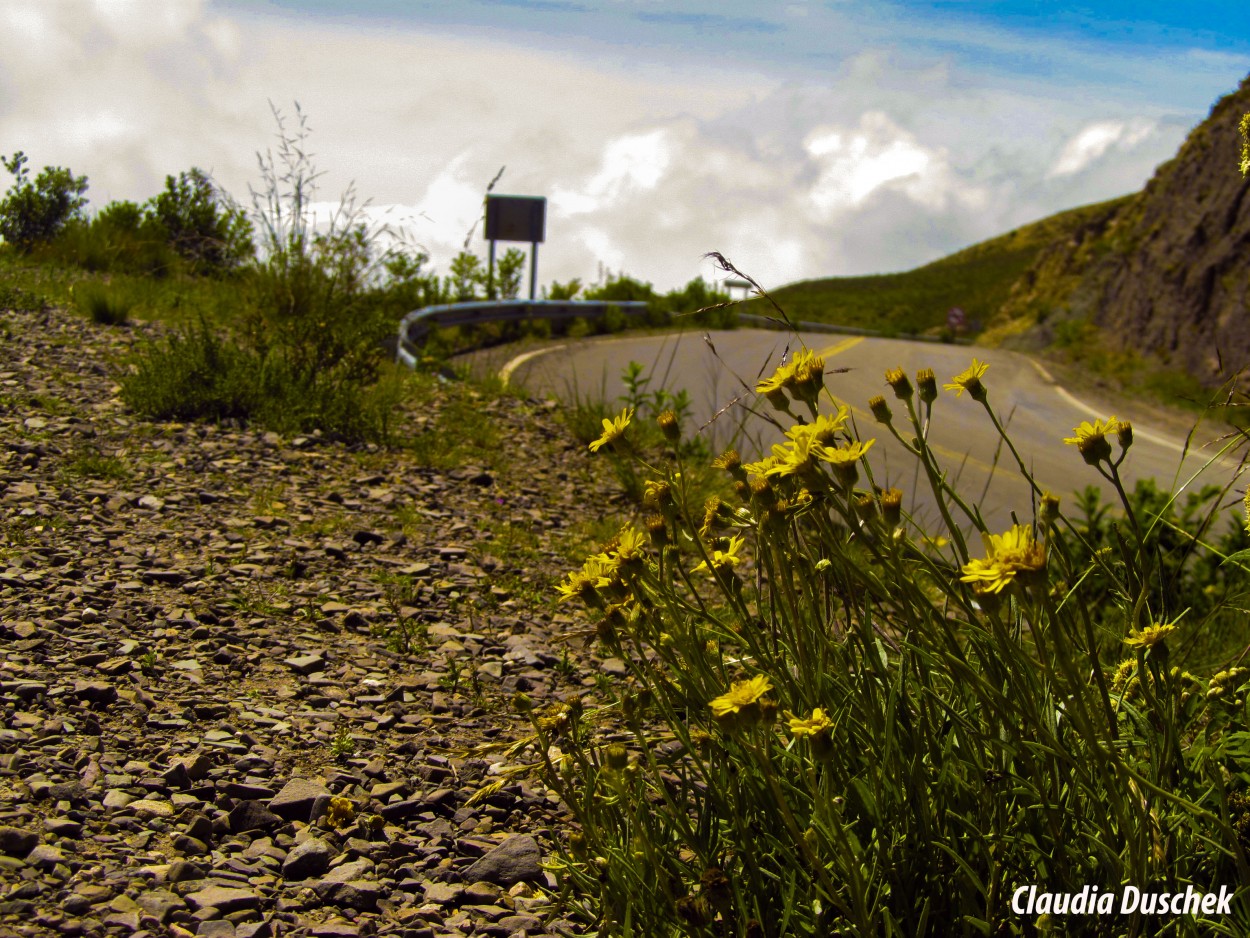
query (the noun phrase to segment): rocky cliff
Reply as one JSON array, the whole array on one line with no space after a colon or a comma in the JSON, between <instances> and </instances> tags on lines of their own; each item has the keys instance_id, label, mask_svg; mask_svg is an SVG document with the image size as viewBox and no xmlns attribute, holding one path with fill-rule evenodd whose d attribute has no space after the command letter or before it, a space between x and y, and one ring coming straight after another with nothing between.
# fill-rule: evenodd
<instances>
[{"instance_id":1,"label":"rocky cliff","mask_svg":"<svg viewBox=\"0 0 1250 938\"><path fill-rule=\"evenodd\" d=\"M1015 336L1018 345L1049 345L1065 323L1082 322L1100 327L1110 346L1144 352L1213 386L1250 367L1250 179L1239 173L1239 121L1250 109L1250 76L1237 91L1217 101L1208 118L1192 131L1175 158L1160 166L1144 190L1125 202L1111 203L1107 212L1093 217L1064 240L1049 247L1016 284L995 325L1000 336Z\"/></svg>"}]
</instances>

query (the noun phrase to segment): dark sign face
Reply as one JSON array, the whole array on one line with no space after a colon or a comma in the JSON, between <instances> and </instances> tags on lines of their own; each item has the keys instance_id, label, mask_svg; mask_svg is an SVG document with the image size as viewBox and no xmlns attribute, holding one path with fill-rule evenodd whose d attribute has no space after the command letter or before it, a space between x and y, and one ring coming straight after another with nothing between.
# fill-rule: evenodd
<instances>
[{"instance_id":1,"label":"dark sign face","mask_svg":"<svg viewBox=\"0 0 1250 938\"><path fill-rule=\"evenodd\" d=\"M545 229L545 211L546 199L542 197L504 196L487 196L486 206L485 239L490 240L515 241L536 243L544 241Z\"/></svg>"}]
</instances>

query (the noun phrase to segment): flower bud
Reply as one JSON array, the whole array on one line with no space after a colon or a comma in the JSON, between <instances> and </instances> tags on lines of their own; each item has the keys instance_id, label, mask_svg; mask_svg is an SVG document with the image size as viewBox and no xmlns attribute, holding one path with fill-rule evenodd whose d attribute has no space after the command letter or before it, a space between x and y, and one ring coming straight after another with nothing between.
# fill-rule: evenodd
<instances>
[{"instance_id":1,"label":"flower bud","mask_svg":"<svg viewBox=\"0 0 1250 938\"><path fill-rule=\"evenodd\" d=\"M903 495L900 489L892 488L881 491L880 501L883 520L890 529L897 528L901 522L901 507Z\"/></svg>"},{"instance_id":2,"label":"flower bud","mask_svg":"<svg viewBox=\"0 0 1250 938\"><path fill-rule=\"evenodd\" d=\"M885 377L886 381L890 385L899 400L908 400L914 393L913 388L906 374L901 367L886 370Z\"/></svg>"},{"instance_id":3,"label":"flower bud","mask_svg":"<svg viewBox=\"0 0 1250 938\"><path fill-rule=\"evenodd\" d=\"M1060 498L1046 491L1042 496L1039 507L1038 516L1039 526L1044 530L1050 527L1058 517Z\"/></svg>"},{"instance_id":4,"label":"flower bud","mask_svg":"<svg viewBox=\"0 0 1250 938\"><path fill-rule=\"evenodd\" d=\"M888 425L892 419L892 413L883 396L878 395L873 397L869 401L869 406L874 418L880 423Z\"/></svg>"},{"instance_id":5,"label":"flower bud","mask_svg":"<svg viewBox=\"0 0 1250 938\"><path fill-rule=\"evenodd\" d=\"M669 536L667 522L663 515L651 515L646 518L646 525L651 543L657 550L669 543Z\"/></svg>"},{"instance_id":6,"label":"flower bud","mask_svg":"<svg viewBox=\"0 0 1250 938\"><path fill-rule=\"evenodd\" d=\"M935 375L931 368L927 368L920 370L917 374L917 384L919 391L919 396L922 401L927 404L931 404L936 398L938 393Z\"/></svg>"},{"instance_id":7,"label":"flower bud","mask_svg":"<svg viewBox=\"0 0 1250 938\"><path fill-rule=\"evenodd\" d=\"M668 409L659 414L657 418L657 422L665 438L671 442L677 442L680 438L680 422L676 413L670 409Z\"/></svg>"},{"instance_id":8,"label":"flower bud","mask_svg":"<svg viewBox=\"0 0 1250 938\"><path fill-rule=\"evenodd\" d=\"M1133 429L1131 423L1126 420L1120 420L1117 425L1117 439L1122 450L1126 450L1133 444Z\"/></svg>"},{"instance_id":9,"label":"flower bud","mask_svg":"<svg viewBox=\"0 0 1250 938\"><path fill-rule=\"evenodd\" d=\"M614 743L607 746L605 754L605 761L608 768L614 771L622 771L628 766L629 762L628 751L625 745L621 743Z\"/></svg>"}]
</instances>

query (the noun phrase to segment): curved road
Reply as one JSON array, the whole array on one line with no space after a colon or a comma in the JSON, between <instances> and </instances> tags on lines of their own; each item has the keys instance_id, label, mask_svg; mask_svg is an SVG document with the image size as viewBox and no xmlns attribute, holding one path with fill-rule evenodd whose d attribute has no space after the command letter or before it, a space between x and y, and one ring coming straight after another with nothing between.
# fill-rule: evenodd
<instances>
[{"instance_id":1,"label":"curved road","mask_svg":"<svg viewBox=\"0 0 1250 938\"><path fill-rule=\"evenodd\" d=\"M1111 415L1093 409L1054 383L1042 368L1024 356L1009 351L886 339L807 333L798 338L825 357L827 389L850 407L861 439L878 439L868 458L876 484L902 488L918 521L928 530L937 530L936 513L912 458L869 413L867 401L878 393L887 398L900 431L906 421L905 409L883 379L886 368L901 367L912 377L922 367L932 367L941 387L977 357L991 366L983 379L991 404L1041 487L1061 495L1066 512L1074 509L1072 493L1094 483L1110 496L1112 490L1064 439L1079 422ZM686 390L691 398L693 427L708 437L713 453L734 442L747 460L782 438L782 433L747 407L771 414L771 408L751 390L759 376L771 374L794 336L772 331L741 330L641 337L625 336L572 342L526 352L504 365L505 377L535 393L548 393L565 399L601 397L612 402L625 392L620 373L631 360L641 363L651 377L650 389ZM980 405L967 396L942 391L934 405L930 441L961 493L980 504L990 529L1006 528L1014 511L1022 522L1032 518L1031 491ZM1135 441L1121 470L1128 481L1153 476L1161 487L1194 489L1207 483L1233 486L1225 501L1238 501L1245 482L1238 482L1240 448L1218 457L1214 428L1202 425L1186 448L1185 434L1156 425L1131 409L1114 415L1134 422Z\"/></svg>"}]
</instances>

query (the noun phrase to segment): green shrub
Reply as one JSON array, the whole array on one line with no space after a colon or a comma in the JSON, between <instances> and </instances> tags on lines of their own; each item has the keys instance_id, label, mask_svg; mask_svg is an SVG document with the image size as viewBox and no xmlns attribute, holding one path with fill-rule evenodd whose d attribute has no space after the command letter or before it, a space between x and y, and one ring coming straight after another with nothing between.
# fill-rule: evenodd
<instances>
[{"instance_id":1,"label":"green shrub","mask_svg":"<svg viewBox=\"0 0 1250 938\"><path fill-rule=\"evenodd\" d=\"M197 273L217 273L236 269L253 256L255 249L252 238L252 227L243 211L232 203L202 169L194 167L176 177L167 176L165 189L146 205L146 222L159 233L162 241Z\"/></svg>"},{"instance_id":2,"label":"green shrub","mask_svg":"<svg viewBox=\"0 0 1250 938\"><path fill-rule=\"evenodd\" d=\"M76 177L67 169L59 167L45 167L32 182L26 167L27 157L19 150L10 158L0 157L0 163L16 179L0 202L0 237L21 253L28 253L35 247L53 240L70 219L78 216L86 202L84 194L88 186L87 177Z\"/></svg>"},{"instance_id":3,"label":"green shrub","mask_svg":"<svg viewBox=\"0 0 1250 938\"><path fill-rule=\"evenodd\" d=\"M623 459L637 454L647 511L645 530L631 525L560 584L561 600L583 603L602 647L630 670L603 705L565 704L539 711L525 698L546 783L570 806L578 822L555 865L569 901L604 935L699 936L1046 934L1053 922L1012 910L1017 889L1075 894L1091 883L1116 896L1127 885L1150 892L1238 890L1231 915L1093 917L1079 921L1079 934L1244 934L1250 925L1245 831L1250 807L1249 671L1236 667L1195 675L1184 656L1189 634L1245 606L1244 581L1209 598L1210 611L1184 616L1185 596L1212 583L1162 539L1165 527L1217 567L1223 561L1206 536L1219 518L1220 499L1188 504L1125 491L1118 471L1132 442L1132 429L1113 421L1081 425L1069 439L1074 466L1107 479L1121 503L1119 519L1095 506L1094 521L1072 522L1049 494L1017 508L1026 522L996 532L949 486L947 469L927 443L926 429L945 407L981 407L1022 475L1032 478L1001 426L979 363L945 385L964 399L940 395L932 373L887 372L897 418L882 396L868 403L881 428L909 451L944 520L941 532L920 529L902 510L903 492L875 485L870 441L855 437L848 408L823 391L823 363L805 351L761 384L761 394L794 421L785 442L754 464L729 451L713 463L729 477L718 498L694 497L683 457L666 466L635 448L629 411L606 423L591 447ZM983 549L968 543L968 528L981 535ZM1237 643L1247 644L1243 614Z\"/></svg>"}]
</instances>

